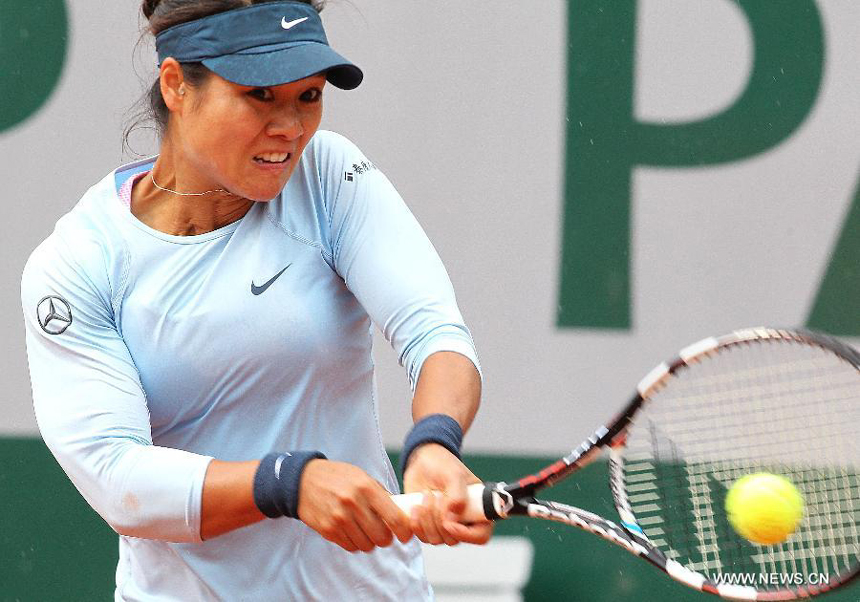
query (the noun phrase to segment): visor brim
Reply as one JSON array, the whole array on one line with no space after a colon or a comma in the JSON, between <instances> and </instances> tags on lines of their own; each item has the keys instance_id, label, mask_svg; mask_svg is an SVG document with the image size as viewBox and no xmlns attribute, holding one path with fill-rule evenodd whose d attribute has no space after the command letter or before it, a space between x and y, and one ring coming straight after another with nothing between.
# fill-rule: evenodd
<instances>
[{"instance_id":1,"label":"visor brim","mask_svg":"<svg viewBox=\"0 0 860 602\"><path fill-rule=\"evenodd\" d=\"M324 44L313 42L278 44L202 60L205 66L226 80L240 85L258 87L270 87L294 82L319 73L325 73L328 82L337 87L346 90L354 89L362 82L363 74L359 68Z\"/></svg>"}]
</instances>

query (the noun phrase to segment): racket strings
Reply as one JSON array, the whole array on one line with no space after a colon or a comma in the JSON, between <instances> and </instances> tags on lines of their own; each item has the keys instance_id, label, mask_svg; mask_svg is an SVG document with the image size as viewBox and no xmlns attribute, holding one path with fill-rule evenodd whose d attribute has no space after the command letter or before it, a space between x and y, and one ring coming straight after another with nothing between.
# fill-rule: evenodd
<instances>
[{"instance_id":1,"label":"racket strings","mask_svg":"<svg viewBox=\"0 0 860 602\"><path fill-rule=\"evenodd\" d=\"M630 428L624 458L624 483L632 513L651 541L673 559L709 577L735 573L784 575L805 582L856 570L860 553L860 463L856 431L860 415L860 374L855 366L824 349L794 341L770 340L722 348L670 377L652 394ZM755 545L739 536L730 525L724 509L726 492L738 478L758 471L785 475L798 487L805 501L804 515L796 531L784 543L768 546ZM778 582L761 589L785 589L802 583L782 583Z\"/></svg>"},{"instance_id":2,"label":"racket strings","mask_svg":"<svg viewBox=\"0 0 860 602\"><path fill-rule=\"evenodd\" d=\"M850 483L851 474L823 475L819 469L808 469L805 475L796 470L790 474L801 491L813 491L812 495L807 496L806 515L797 532L785 545L763 547L744 542L730 527L722 509L727 485L743 475L764 470L786 475L785 467L770 465L725 466L699 465L676 466L674 470L662 462L655 473L661 479L662 489L654 483L628 488L633 512L646 534L661 549L675 552L673 559L683 561L690 568L710 575L728 572L802 574L840 573L856 562L858 536L856 518L858 493L856 475ZM841 486L834 482L841 479L847 483ZM675 483L674 491L669 489L667 483ZM691 532L690 523L696 528Z\"/></svg>"},{"instance_id":3,"label":"racket strings","mask_svg":"<svg viewBox=\"0 0 860 602\"><path fill-rule=\"evenodd\" d=\"M809 423L800 420L820 407L835 404L849 404L856 401L857 385L857 376L841 371L830 378L814 377L803 382L803 388L795 386L800 380L796 379L786 382L774 382L766 386L759 383L753 386L725 389L725 382L713 381L706 386L715 387L720 386L722 390L709 390L702 383L679 380L673 383L672 395L660 401L671 405L683 403L683 412L671 418L674 436L693 434L707 437L709 433L702 428L702 415L719 416L722 429L712 431L710 443L726 436L741 438L753 426L750 421L788 428L804 429L817 426L824 428L844 426L844 430L853 429L855 425L837 419ZM781 428L770 428L772 432L783 436ZM743 412L733 411L737 406L745 406ZM759 429L755 434L760 435L766 434ZM823 391L827 391L827 398L822 397Z\"/></svg>"}]
</instances>

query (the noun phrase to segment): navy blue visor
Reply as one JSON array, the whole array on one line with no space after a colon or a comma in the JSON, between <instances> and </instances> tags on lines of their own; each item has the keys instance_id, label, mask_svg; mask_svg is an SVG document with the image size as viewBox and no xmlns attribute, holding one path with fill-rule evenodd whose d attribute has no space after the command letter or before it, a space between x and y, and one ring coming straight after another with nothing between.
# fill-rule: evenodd
<instances>
[{"instance_id":1,"label":"navy blue visor","mask_svg":"<svg viewBox=\"0 0 860 602\"><path fill-rule=\"evenodd\" d=\"M318 12L305 2L279 1L254 5L216 14L168 28L155 36L159 65L169 56L181 63L199 62L223 78L236 84L257 87L268 87L289 83L323 72L331 84L342 89L354 89L362 82L363 74L360 69L330 48Z\"/></svg>"}]
</instances>

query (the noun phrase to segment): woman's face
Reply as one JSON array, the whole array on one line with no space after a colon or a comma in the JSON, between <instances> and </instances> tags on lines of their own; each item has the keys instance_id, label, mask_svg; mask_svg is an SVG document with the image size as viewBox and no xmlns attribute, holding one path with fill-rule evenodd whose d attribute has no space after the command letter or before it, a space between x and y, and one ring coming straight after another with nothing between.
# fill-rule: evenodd
<instances>
[{"instance_id":1,"label":"woman's face","mask_svg":"<svg viewBox=\"0 0 860 602\"><path fill-rule=\"evenodd\" d=\"M234 84L213 73L202 86L186 89L180 110L171 114L171 132L178 136L174 157L177 174L186 189L208 190L214 188L223 188L235 194L254 201L269 201L281 191L294 170L305 147L318 128L322 117L322 92L326 82L325 75L315 75L292 83L266 88L253 88Z\"/></svg>"}]
</instances>

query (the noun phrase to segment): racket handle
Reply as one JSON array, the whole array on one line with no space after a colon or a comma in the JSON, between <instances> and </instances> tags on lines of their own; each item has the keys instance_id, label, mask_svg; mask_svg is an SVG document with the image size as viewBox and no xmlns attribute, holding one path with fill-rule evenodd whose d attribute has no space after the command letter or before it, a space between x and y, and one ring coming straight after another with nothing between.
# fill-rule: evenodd
<instances>
[{"instance_id":1,"label":"racket handle","mask_svg":"<svg viewBox=\"0 0 860 602\"><path fill-rule=\"evenodd\" d=\"M486 486L481 483L478 483L467 486L467 505L462 517L462 522L466 523L481 522L487 520L484 510L484 503L483 499ZM420 492L415 493L403 494L392 496L393 501L409 516L413 507L421 505L423 501L424 494ZM438 496L442 495L439 491L434 493Z\"/></svg>"}]
</instances>

